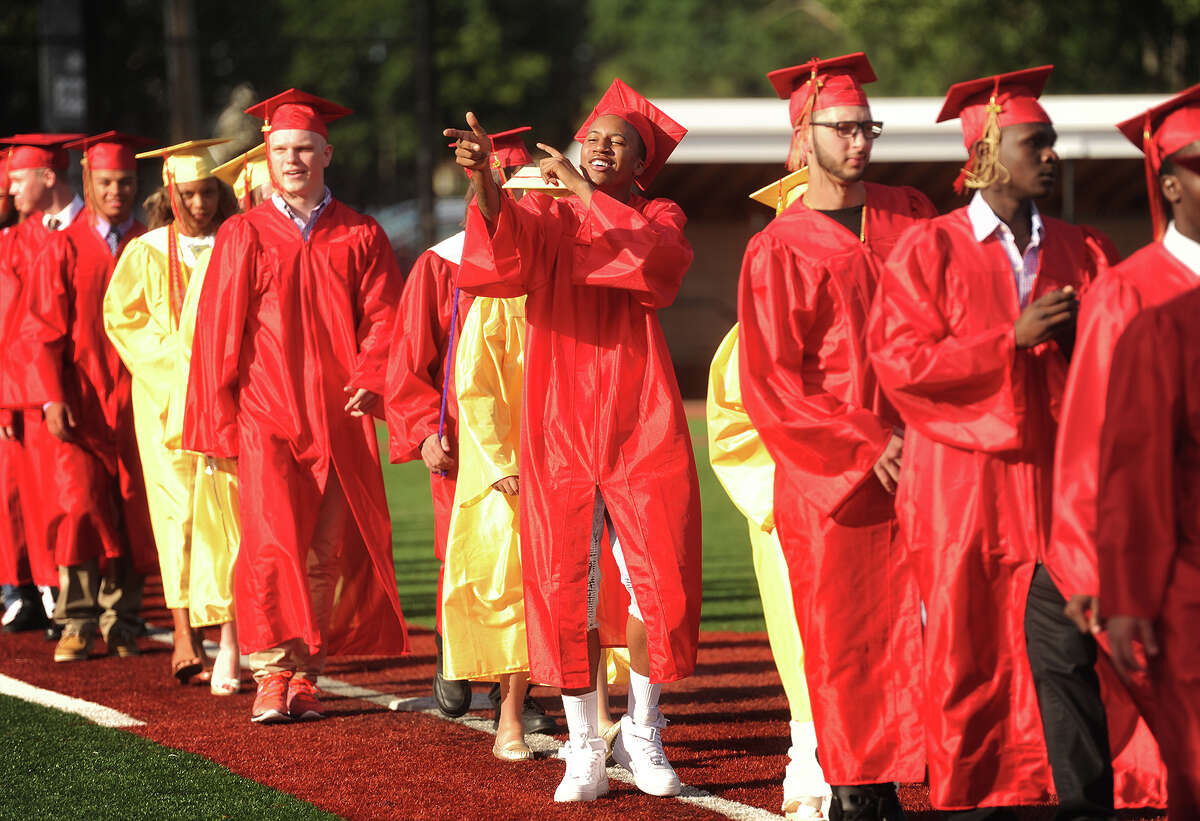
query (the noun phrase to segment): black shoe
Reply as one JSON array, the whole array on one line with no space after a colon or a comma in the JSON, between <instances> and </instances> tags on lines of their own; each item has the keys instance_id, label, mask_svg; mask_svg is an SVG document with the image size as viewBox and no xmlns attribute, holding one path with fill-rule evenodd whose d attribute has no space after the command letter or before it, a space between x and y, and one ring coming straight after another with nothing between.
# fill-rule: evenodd
<instances>
[{"instance_id":1,"label":"black shoe","mask_svg":"<svg viewBox=\"0 0 1200 821\"><path fill-rule=\"evenodd\" d=\"M552 717L547 715L543 706L531 696L527 694L523 705L522 716L523 725L525 733L541 733L550 734L556 731L558 727L557 721ZM493 708L493 729L497 729L500 715L500 704L501 698L499 684L493 684L489 692L489 699Z\"/></svg>"},{"instance_id":2,"label":"black shoe","mask_svg":"<svg viewBox=\"0 0 1200 821\"><path fill-rule=\"evenodd\" d=\"M890 783L880 784L845 786L832 786L832 794L829 812L829 821L905 821L906 817L900 804L894 785Z\"/></svg>"},{"instance_id":3,"label":"black shoe","mask_svg":"<svg viewBox=\"0 0 1200 821\"><path fill-rule=\"evenodd\" d=\"M13 633L39 630L43 630L48 627L50 623L39 601L35 603L25 603L11 621L3 627L4 632Z\"/></svg>"},{"instance_id":4,"label":"black shoe","mask_svg":"<svg viewBox=\"0 0 1200 821\"><path fill-rule=\"evenodd\" d=\"M471 688L469 681L459 680L446 680L442 674L442 663L441 636L435 633L436 659L436 666L433 684L433 693L435 702L439 710L448 717L455 718L463 716L469 711L472 697Z\"/></svg>"},{"instance_id":5,"label":"black shoe","mask_svg":"<svg viewBox=\"0 0 1200 821\"><path fill-rule=\"evenodd\" d=\"M47 642L56 642L60 640L63 631L63 627L56 623L51 623L45 630L44 637Z\"/></svg>"}]
</instances>

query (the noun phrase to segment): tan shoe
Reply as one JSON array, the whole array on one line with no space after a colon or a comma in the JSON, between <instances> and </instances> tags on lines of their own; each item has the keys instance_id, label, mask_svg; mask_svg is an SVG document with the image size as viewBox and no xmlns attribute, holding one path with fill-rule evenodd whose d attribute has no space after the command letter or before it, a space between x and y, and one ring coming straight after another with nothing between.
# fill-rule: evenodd
<instances>
[{"instance_id":1,"label":"tan shoe","mask_svg":"<svg viewBox=\"0 0 1200 821\"><path fill-rule=\"evenodd\" d=\"M109 633L105 640L109 656L114 655L124 658L140 655L140 649L136 640L130 632L122 628L114 627Z\"/></svg>"},{"instance_id":2,"label":"tan shoe","mask_svg":"<svg viewBox=\"0 0 1200 821\"><path fill-rule=\"evenodd\" d=\"M92 648L93 638L76 633L64 633L56 645L54 656L54 662L84 661L88 659Z\"/></svg>"},{"instance_id":3,"label":"tan shoe","mask_svg":"<svg viewBox=\"0 0 1200 821\"><path fill-rule=\"evenodd\" d=\"M533 758L533 754L530 748L526 744L523 739L513 739L501 745L499 741L495 742L492 750L494 757L500 760L512 762L529 760Z\"/></svg>"}]
</instances>

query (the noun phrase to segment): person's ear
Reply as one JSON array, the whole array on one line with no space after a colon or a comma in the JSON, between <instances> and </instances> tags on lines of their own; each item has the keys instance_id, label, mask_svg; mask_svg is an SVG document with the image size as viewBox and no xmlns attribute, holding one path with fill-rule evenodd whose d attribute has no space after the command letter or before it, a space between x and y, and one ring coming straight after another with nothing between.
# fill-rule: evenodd
<instances>
[{"instance_id":1,"label":"person's ear","mask_svg":"<svg viewBox=\"0 0 1200 821\"><path fill-rule=\"evenodd\" d=\"M646 166L645 159L639 158L636 162L634 168L634 176L637 177L641 175L645 170Z\"/></svg>"},{"instance_id":2,"label":"person's ear","mask_svg":"<svg viewBox=\"0 0 1200 821\"><path fill-rule=\"evenodd\" d=\"M1160 179L1160 190L1167 201L1173 205L1178 203L1182 197L1182 187L1178 177L1173 174L1165 174Z\"/></svg>"},{"instance_id":3,"label":"person's ear","mask_svg":"<svg viewBox=\"0 0 1200 821\"><path fill-rule=\"evenodd\" d=\"M53 188L57 182L57 171L47 168L42 170L44 184L46 188Z\"/></svg>"}]
</instances>

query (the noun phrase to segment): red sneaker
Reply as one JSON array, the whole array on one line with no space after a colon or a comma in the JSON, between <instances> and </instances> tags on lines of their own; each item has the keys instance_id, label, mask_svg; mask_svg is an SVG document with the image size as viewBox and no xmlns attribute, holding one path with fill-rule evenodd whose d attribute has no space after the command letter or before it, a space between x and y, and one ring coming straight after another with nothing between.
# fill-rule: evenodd
<instances>
[{"instance_id":1,"label":"red sneaker","mask_svg":"<svg viewBox=\"0 0 1200 821\"><path fill-rule=\"evenodd\" d=\"M296 678L291 681L287 694L287 711L292 718L303 720L319 719L324 717L323 706L319 699L320 692L316 686L311 680L304 678Z\"/></svg>"},{"instance_id":2,"label":"red sneaker","mask_svg":"<svg viewBox=\"0 0 1200 821\"><path fill-rule=\"evenodd\" d=\"M257 723L273 723L286 722L292 720L287 708L289 684L292 674L290 670L268 675L258 683L257 694L252 709L251 721Z\"/></svg>"}]
</instances>

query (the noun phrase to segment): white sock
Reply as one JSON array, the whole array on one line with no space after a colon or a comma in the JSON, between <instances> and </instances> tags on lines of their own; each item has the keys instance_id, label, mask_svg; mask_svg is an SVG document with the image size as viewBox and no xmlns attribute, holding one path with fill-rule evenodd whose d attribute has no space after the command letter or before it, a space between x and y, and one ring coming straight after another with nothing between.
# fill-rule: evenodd
<instances>
[{"instance_id":1,"label":"white sock","mask_svg":"<svg viewBox=\"0 0 1200 821\"><path fill-rule=\"evenodd\" d=\"M657 710L662 687L660 683L652 683L648 677L640 674L631 668L629 672L628 703L627 712L635 723L642 724L648 724L657 719L658 714Z\"/></svg>"},{"instance_id":2,"label":"white sock","mask_svg":"<svg viewBox=\"0 0 1200 821\"><path fill-rule=\"evenodd\" d=\"M785 768L784 795L785 802L794 797L828 795L830 791L816 757L817 743L814 723L810 721L793 721L790 724L791 746L788 751L789 761Z\"/></svg>"},{"instance_id":3,"label":"white sock","mask_svg":"<svg viewBox=\"0 0 1200 821\"><path fill-rule=\"evenodd\" d=\"M41 594L41 601L48 618L53 621L56 604L56 599L53 588L47 585L39 585L38 588Z\"/></svg>"},{"instance_id":4,"label":"white sock","mask_svg":"<svg viewBox=\"0 0 1200 821\"><path fill-rule=\"evenodd\" d=\"M570 742L581 745L589 740L599 738L597 727L598 703L598 694L595 689L581 696L562 695L565 716L567 723Z\"/></svg>"}]
</instances>

